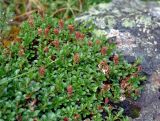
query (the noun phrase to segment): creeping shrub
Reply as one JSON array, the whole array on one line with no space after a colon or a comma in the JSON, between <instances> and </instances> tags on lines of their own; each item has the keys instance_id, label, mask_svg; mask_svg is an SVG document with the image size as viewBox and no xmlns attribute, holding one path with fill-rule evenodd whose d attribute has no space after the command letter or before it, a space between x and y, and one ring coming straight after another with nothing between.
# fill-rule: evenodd
<instances>
[{"instance_id":1,"label":"creeping shrub","mask_svg":"<svg viewBox=\"0 0 160 121\"><path fill-rule=\"evenodd\" d=\"M89 120L99 121L106 120L110 121L127 120L127 117L123 115L123 109L115 104L126 99L135 99L139 96L141 89L141 82L144 78L138 73L142 70L138 63L131 64L127 63L119 53L115 50L115 46L113 43L109 43L109 40L104 37L96 37L93 32L94 26L88 22L86 23L77 23L70 19L65 21L45 16L43 19L41 16L34 15L30 20L23 23L19 37L21 41L16 43L12 43L8 48L0 47L0 115L0 119L6 121L52 121L74 121Z\"/></svg>"}]
</instances>

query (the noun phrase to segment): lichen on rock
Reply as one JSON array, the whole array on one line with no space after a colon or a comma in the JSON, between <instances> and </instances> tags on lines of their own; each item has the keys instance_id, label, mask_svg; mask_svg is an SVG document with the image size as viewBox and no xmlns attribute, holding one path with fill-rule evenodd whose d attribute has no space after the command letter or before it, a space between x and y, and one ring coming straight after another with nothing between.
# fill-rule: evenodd
<instances>
[{"instance_id":1,"label":"lichen on rock","mask_svg":"<svg viewBox=\"0 0 160 121\"><path fill-rule=\"evenodd\" d=\"M88 11L76 18L76 21L86 21L92 19L97 28L98 33L103 33L108 38L115 38L114 41L117 45L118 50L122 52L126 58L134 57L135 58L141 58L142 60L143 72L150 76L145 86L145 88L141 98L137 102L142 108L141 114L139 118L133 120L136 121L153 121L156 116L160 114L159 107L160 109L159 95L158 88L160 88L160 50L160 2L152 1L146 2L138 0L114 0L108 4L100 4L97 6L92 8Z\"/></svg>"}]
</instances>

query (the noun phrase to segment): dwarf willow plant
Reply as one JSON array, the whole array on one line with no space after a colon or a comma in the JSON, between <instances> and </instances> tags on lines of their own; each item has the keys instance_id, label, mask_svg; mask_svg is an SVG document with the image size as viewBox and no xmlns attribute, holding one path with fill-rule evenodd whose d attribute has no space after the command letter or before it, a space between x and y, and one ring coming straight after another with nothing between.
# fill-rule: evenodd
<instances>
[{"instance_id":1,"label":"dwarf willow plant","mask_svg":"<svg viewBox=\"0 0 160 121\"><path fill-rule=\"evenodd\" d=\"M123 114L123 109L112 104L117 103L127 98L137 98L141 89L140 85L143 78L138 74L141 68L137 63L129 64L119 55L115 53L115 45L103 37L96 37L93 33L93 26L88 23L81 24L79 23L75 23L72 19L65 21L51 18L47 16L43 18L37 15L22 24L20 36L21 42L14 43L7 48L0 46L0 115L0 121L15 121L13 120L21 121L58 121L87 120L91 119L95 121L100 121L104 120L113 121L122 120L126 121L128 119Z\"/></svg>"}]
</instances>

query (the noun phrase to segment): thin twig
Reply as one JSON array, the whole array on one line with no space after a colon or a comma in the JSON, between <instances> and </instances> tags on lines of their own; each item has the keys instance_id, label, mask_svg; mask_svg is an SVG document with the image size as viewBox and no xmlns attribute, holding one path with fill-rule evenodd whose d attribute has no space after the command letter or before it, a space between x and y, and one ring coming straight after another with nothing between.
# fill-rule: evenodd
<instances>
[{"instance_id":1,"label":"thin twig","mask_svg":"<svg viewBox=\"0 0 160 121\"><path fill-rule=\"evenodd\" d=\"M16 20L17 20L26 16L28 16L33 13L37 11L38 10L31 10L33 11L29 11L25 13L15 17L14 19L13 17L13 21Z\"/></svg>"},{"instance_id":2,"label":"thin twig","mask_svg":"<svg viewBox=\"0 0 160 121\"><path fill-rule=\"evenodd\" d=\"M30 0L28 1L36 5L38 9L43 10L44 10L44 7L39 0Z\"/></svg>"},{"instance_id":3,"label":"thin twig","mask_svg":"<svg viewBox=\"0 0 160 121\"><path fill-rule=\"evenodd\" d=\"M75 16L74 12L72 8L70 8L70 10L72 13L74 17L75 17Z\"/></svg>"},{"instance_id":4,"label":"thin twig","mask_svg":"<svg viewBox=\"0 0 160 121\"><path fill-rule=\"evenodd\" d=\"M83 1L79 0L79 5L80 13L82 10L82 2Z\"/></svg>"},{"instance_id":5,"label":"thin twig","mask_svg":"<svg viewBox=\"0 0 160 121\"><path fill-rule=\"evenodd\" d=\"M53 13L53 16L57 15L56 14L64 11L68 9L66 8L61 8L57 10Z\"/></svg>"}]
</instances>

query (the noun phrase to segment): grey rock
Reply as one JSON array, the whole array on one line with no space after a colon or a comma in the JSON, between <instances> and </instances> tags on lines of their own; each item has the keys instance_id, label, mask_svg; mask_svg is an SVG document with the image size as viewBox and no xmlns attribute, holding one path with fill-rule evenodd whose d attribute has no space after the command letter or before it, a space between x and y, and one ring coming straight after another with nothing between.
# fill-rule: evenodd
<instances>
[{"instance_id":1,"label":"grey rock","mask_svg":"<svg viewBox=\"0 0 160 121\"><path fill-rule=\"evenodd\" d=\"M155 117L155 121L160 121L160 114L159 114Z\"/></svg>"},{"instance_id":2,"label":"grey rock","mask_svg":"<svg viewBox=\"0 0 160 121\"><path fill-rule=\"evenodd\" d=\"M92 8L88 11L76 18L76 21L83 21L92 20L96 26L98 31L103 31L98 33L103 33L108 38L112 38L112 42L116 43L118 50L122 52L125 56L127 61L132 63L136 58L141 57L142 61L143 70L149 77L146 84L145 83L145 88L140 99L134 103L136 103L141 106L141 112L140 117L132 120L135 121L160 121L160 101L159 99L160 93L158 90L160 87L160 1L155 2L153 1L147 2L143 2L139 0L114 0L108 4L100 4L97 6Z\"/></svg>"},{"instance_id":3,"label":"grey rock","mask_svg":"<svg viewBox=\"0 0 160 121\"><path fill-rule=\"evenodd\" d=\"M127 62L132 64L133 63L134 63L136 59L135 56L124 55L124 59L128 61Z\"/></svg>"}]
</instances>

